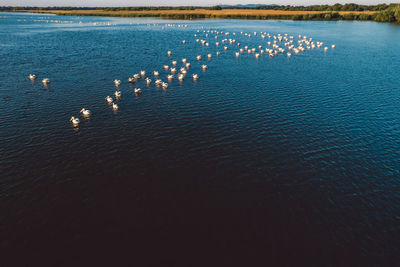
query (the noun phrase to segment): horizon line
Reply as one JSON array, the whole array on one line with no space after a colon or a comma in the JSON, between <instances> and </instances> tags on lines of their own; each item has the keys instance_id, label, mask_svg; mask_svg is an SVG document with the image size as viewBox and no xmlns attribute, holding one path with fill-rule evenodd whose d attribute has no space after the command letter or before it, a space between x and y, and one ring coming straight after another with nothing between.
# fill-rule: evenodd
<instances>
[{"instance_id":1,"label":"horizon line","mask_svg":"<svg viewBox=\"0 0 400 267\"><path fill-rule=\"evenodd\" d=\"M251 4L224 4L202 5L149 5L145 5L127 6L123 5L113 6L97 6L93 5L85 6L58 5L51 6L47 5L48 6L28 5L20 5L16 6L10 5L1 5L0 7L26 7L49 8L61 7L80 8L86 8L90 7L99 8L115 8L148 7L192 7L199 8L203 7L224 6L230 6L234 7L239 6L250 6L254 5L259 6L289 6L296 7L305 6L303 7L312 6L332 6L338 4L343 5L350 4L354 4L362 6L375 6L383 4L389 5L394 4L400 4L400 2L395 3L388 3L384 2L373 4L358 4L351 2L346 3L324 4L301 5L291 5L269 4L255 4L257 3Z\"/></svg>"}]
</instances>

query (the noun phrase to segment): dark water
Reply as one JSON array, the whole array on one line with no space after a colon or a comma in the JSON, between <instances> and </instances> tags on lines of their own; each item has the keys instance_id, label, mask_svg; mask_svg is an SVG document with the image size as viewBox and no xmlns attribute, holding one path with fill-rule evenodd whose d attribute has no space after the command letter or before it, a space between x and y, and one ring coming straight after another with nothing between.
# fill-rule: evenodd
<instances>
[{"instance_id":1,"label":"dark water","mask_svg":"<svg viewBox=\"0 0 400 267\"><path fill-rule=\"evenodd\" d=\"M0 159L0 248L6 255L18 255L12 261L36 266L35 261L49 261L54 265L83 264L76 255L89 259L86 263L102 262L102 257L112 255L110 262L126 260L146 265L173 266L212 266L282 264L354 265L395 264L400 254L400 26L367 22L316 22L227 20L181 21L142 19L120 19L89 17L60 17L45 15L0 13ZM195 42L196 38L205 39L204 33L193 36L202 26L237 34L226 36L252 48L267 43L259 36L248 38L239 31L295 35L302 34L336 47L325 52L321 49L309 50L289 58L282 55L271 58L264 54L258 59L246 53L236 59L234 45L222 44L217 48L211 37L209 48ZM193 64L184 82L172 81L166 91L153 85L147 88L143 80L132 86L125 79L144 68L154 82L151 71L159 69L161 79L167 80L162 65L185 57ZM122 79L120 110L115 113L103 98L115 92L114 79ZM69 121L70 116L78 116L82 106L90 109L94 114L74 129ZM45 77L51 78L51 85L45 88L40 81ZM143 92L139 97L133 93L133 87L141 87ZM26 76L34 72L39 78L33 83ZM201 78L195 82L189 77L197 72ZM194 60L198 54L203 56L201 63ZM166 50L174 52L171 58L166 57ZM207 64L209 68L203 72L200 64ZM208 53L214 54L211 60L205 59ZM222 45L230 48L223 52Z\"/></svg>"}]
</instances>

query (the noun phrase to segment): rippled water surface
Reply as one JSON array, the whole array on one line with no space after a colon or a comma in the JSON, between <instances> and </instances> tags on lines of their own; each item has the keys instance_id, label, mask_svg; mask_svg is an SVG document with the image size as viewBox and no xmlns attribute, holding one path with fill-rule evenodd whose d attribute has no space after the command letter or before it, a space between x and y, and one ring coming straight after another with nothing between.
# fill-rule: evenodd
<instances>
[{"instance_id":1,"label":"rippled water surface","mask_svg":"<svg viewBox=\"0 0 400 267\"><path fill-rule=\"evenodd\" d=\"M0 248L24 252L27 260L49 251L59 259L72 247L82 252L121 250L152 265L171 266L184 262L189 266L233 265L239 256L244 264L260 262L273 263L307 261L323 264L366 263L392 263L399 259L400 238L400 71L400 26L367 22L322 22L213 20L183 21L127 18L63 17L49 15L0 13L0 238ZM267 46L267 39L262 39L259 32L294 35L296 42L300 33L328 45L329 50L312 49L288 58L282 54L272 58L264 54L257 59L246 52L235 58L236 45L227 43L216 46L214 35L194 34L202 27L231 33L217 39L230 38L250 47ZM184 81L172 80L166 90L155 86L152 71L159 70L161 79L167 81L162 65L178 59L178 71L181 66L180 58L187 58L192 65ZM121 79L122 98L118 100L119 110L114 112L104 99L115 92L114 79ZM143 79L131 86L126 78L145 69L153 84L147 87ZM83 106L94 114L87 120L78 114ZM70 116L78 116L81 120L79 127L73 127L69 121ZM196 42L196 38L209 40L209 48ZM52 83L46 87L40 81L47 76ZM31 83L28 73L35 73L39 78ZM142 87L142 95L134 95L134 87ZM200 74L197 83L190 78L193 73ZM249 38L239 32L259 33ZM202 71L201 64L208 64L208 70ZM167 49L174 53L170 58L166 54ZM204 58L198 63L196 55Z\"/></svg>"}]
</instances>

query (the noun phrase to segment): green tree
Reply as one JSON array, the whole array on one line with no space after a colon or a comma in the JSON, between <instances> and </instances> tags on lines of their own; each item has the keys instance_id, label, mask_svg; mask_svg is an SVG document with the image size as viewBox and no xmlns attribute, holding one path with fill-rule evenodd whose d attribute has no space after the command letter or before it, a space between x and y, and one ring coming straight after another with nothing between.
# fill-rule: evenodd
<instances>
[{"instance_id":1,"label":"green tree","mask_svg":"<svg viewBox=\"0 0 400 267\"><path fill-rule=\"evenodd\" d=\"M332 19L332 15L328 13L324 15L324 20L331 20Z\"/></svg>"},{"instance_id":2,"label":"green tree","mask_svg":"<svg viewBox=\"0 0 400 267\"><path fill-rule=\"evenodd\" d=\"M397 22L400 22L400 5L397 5L394 9L394 16Z\"/></svg>"},{"instance_id":3,"label":"green tree","mask_svg":"<svg viewBox=\"0 0 400 267\"><path fill-rule=\"evenodd\" d=\"M374 20L378 22L394 22L396 19L394 15L394 11L392 10L384 10L386 11L382 11L376 14Z\"/></svg>"},{"instance_id":4,"label":"green tree","mask_svg":"<svg viewBox=\"0 0 400 267\"><path fill-rule=\"evenodd\" d=\"M218 5L217 6L213 6L208 9L212 10L222 10L222 7Z\"/></svg>"},{"instance_id":5,"label":"green tree","mask_svg":"<svg viewBox=\"0 0 400 267\"><path fill-rule=\"evenodd\" d=\"M359 15L359 20L371 20L371 15L363 13Z\"/></svg>"},{"instance_id":6,"label":"green tree","mask_svg":"<svg viewBox=\"0 0 400 267\"><path fill-rule=\"evenodd\" d=\"M355 17L353 13L347 13L343 15L343 19L346 20L354 20L354 16Z\"/></svg>"},{"instance_id":7,"label":"green tree","mask_svg":"<svg viewBox=\"0 0 400 267\"><path fill-rule=\"evenodd\" d=\"M338 3L337 3L332 6L332 10L336 11L340 11L342 9L342 5Z\"/></svg>"}]
</instances>

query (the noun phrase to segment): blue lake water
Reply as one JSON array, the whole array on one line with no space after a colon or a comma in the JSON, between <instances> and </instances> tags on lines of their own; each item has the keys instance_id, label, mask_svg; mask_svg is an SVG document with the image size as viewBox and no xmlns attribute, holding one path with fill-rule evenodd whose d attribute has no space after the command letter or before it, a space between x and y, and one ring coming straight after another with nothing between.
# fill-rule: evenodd
<instances>
[{"instance_id":1,"label":"blue lake water","mask_svg":"<svg viewBox=\"0 0 400 267\"><path fill-rule=\"evenodd\" d=\"M39 258L41 253L52 251L55 264L71 247L82 252L119 250L146 260L148 264L171 266L184 262L189 266L233 265L243 260L242 264L296 262L303 261L335 265L368 263L391 264L400 258L400 26L369 22L312 22L290 21L214 20L185 21L130 18L72 17L36 14L0 13L0 249L24 252L24 259ZM294 35L296 42L300 33L323 43L330 49L310 49L289 58L281 54L271 58L265 54L256 59L254 53L235 56L237 44L221 43L217 48L213 33L206 37L203 31L209 29L228 32L217 39L231 38L250 48L267 47L268 38L262 39L259 32ZM179 72L182 57L192 64L184 81L172 80L166 90L155 86L152 70L160 70L160 79L167 81L163 65L177 59ZM114 79L121 79L119 110L114 112L104 99L115 92ZM131 86L126 79L143 69L153 81L149 87L142 79ZM78 114L84 106L94 114L87 120ZM79 127L73 127L69 121L70 116L78 116L81 120ZM195 38L209 40L209 48L196 42ZM51 80L50 86L44 86L41 81L45 76ZM239 32L258 32L257 36L248 37ZM140 96L133 93L135 86L144 90ZM190 78L194 72L200 76L196 83ZM38 78L33 82L27 78L33 72ZM208 65L206 72L201 69L202 63ZM202 55L202 61L196 61L196 55ZM171 58L165 53L172 50Z\"/></svg>"}]
</instances>

